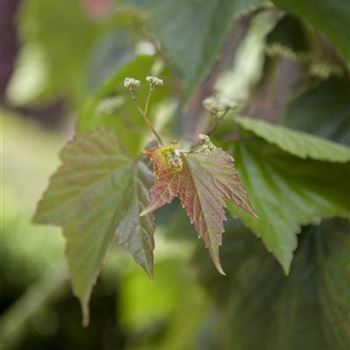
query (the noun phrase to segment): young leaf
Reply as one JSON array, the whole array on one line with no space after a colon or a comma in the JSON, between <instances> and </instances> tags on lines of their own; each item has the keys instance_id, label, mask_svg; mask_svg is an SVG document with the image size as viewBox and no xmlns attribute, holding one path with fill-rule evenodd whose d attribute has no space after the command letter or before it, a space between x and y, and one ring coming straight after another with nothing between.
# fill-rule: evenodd
<instances>
[{"instance_id":1,"label":"young leaf","mask_svg":"<svg viewBox=\"0 0 350 350\"><path fill-rule=\"evenodd\" d=\"M34 219L36 223L51 224L62 226L64 235L66 239L66 252L74 293L80 299L84 316L84 324L87 325L89 317L88 305L93 286L100 271L108 249L114 237L133 257L138 264L151 276L153 272L154 226L152 215L140 217L140 213L145 207L149 201L148 189L152 178L151 172L144 164L134 161L121 153L116 136L113 132L103 129L78 134L63 150L61 155L62 165L52 177L48 188L38 206Z\"/></svg>"},{"instance_id":2,"label":"young leaf","mask_svg":"<svg viewBox=\"0 0 350 350\"><path fill-rule=\"evenodd\" d=\"M222 235L224 231L225 209L225 201L230 200L249 214L256 215L251 208L244 189L240 181L238 174L233 165L233 158L227 153L211 144L203 143L197 150L187 153L179 151L179 144L173 144L148 151L149 156L155 163L156 179L151 191L151 202L141 215L145 215L171 202L175 197L179 198L196 230L208 249L215 266L220 273L224 274L219 257L219 247L222 242Z\"/></svg>"},{"instance_id":3,"label":"young leaf","mask_svg":"<svg viewBox=\"0 0 350 350\"><path fill-rule=\"evenodd\" d=\"M233 120L243 128L254 133L268 142L276 145L283 150L301 158L311 158L317 160L336 162L350 162L350 147L349 147L311 135L304 132L290 129L283 126L277 126L263 121L245 117L240 117L236 116Z\"/></svg>"},{"instance_id":4,"label":"young leaf","mask_svg":"<svg viewBox=\"0 0 350 350\"><path fill-rule=\"evenodd\" d=\"M304 160L284 152L277 147L258 139L238 142L233 145L232 149L236 157L236 165L239 170L242 181L249 193L252 204L258 215L254 220L236 207L230 205L229 210L234 216L239 216L243 221L257 236L261 238L268 250L273 253L284 269L285 273L289 272L290 264L297 245L297 235L300 231L302 225L320 221L322 217L345 216L350 216L350 188L349 184L350 172L350 163L336 163L312 160Z\"/></svg>"}]
</instances>

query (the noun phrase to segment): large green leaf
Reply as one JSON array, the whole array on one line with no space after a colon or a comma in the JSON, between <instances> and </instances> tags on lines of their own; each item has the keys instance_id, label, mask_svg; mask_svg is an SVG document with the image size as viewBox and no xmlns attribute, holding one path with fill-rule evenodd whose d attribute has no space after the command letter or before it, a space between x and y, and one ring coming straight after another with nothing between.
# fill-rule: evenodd
<instances>
[{"instance_id":1,"label":"large green leaf","mask_svg":"<svg viewBox=\"0 0 350 350\"><path fill-rule=\"evenodd\" d=\"M259 241L239 226L228 231L222 251L222 258L228 274L226 278L218 278L204 257L196 264L201 267L201 279L215 298L217 309L215 325L211 335L214 343L211 349L262 350L347 350L350 343L350 223L339 219L327 221L318 226L305 227L300 237L300 247L297 252L288 277L284 276L273 258L264 250Z\"/></svg>"},{"instance_id":2,"label":"large green leaf","mask_svg":"<svg viewBox=\"0 0 350 350\"><path fill-rule=\"evenodd\" d=\"M209 71L212 65L219 55L219 51L230 29L234 19L250 11L255 9L265 1L261 0L212 0L208 1L188 0L148 0L144 1L136 0L123 0L126 2L140 7L150 13L150 19L152 27L156 35L162 42L164 46L184 76L187 83L191 85Z\"/></svg>"},{"instance_id":3,"label":"large green leaf","mask_svg":"<svg viewBox=\"0 0 350 350\"><path fill-rule=\"evenodd\" d=\"M288 10L306 20L327 37L334 45L342 55L350 68L350 45L349 30L350 6L350 2L346 0L273 0L273 3L282 8Z\"/></svg>"},{"instance_id":4,"label":"large green leaf","mask_svg":"<svg viewBox=\"0 0 350 350\"><path fill-rule=\"evenodd\" d=\"M323 83L299 96L289 104L284 119L284 124L288 127L304 131L345 144L350 146L350 85L349 81L332 79Z\"/></svg>"},{"instance_id":5,"label":"large green leaf","mask_svg":"<svg viewBox=\"0 0 350 350\"><path fill-rule=\"evenodd\" d=\"M238 117L233 118L235 122L245 129L257 135L267 141L276 145L285 151L301 158L310 158L318 160L337 162L350 162L350 148L345 146L310 135L304 132L292 130L282 126L277 126L263 121L250 118Z\"/></svg>"},{"instance_id":6,"label":"large green leaf","mask_svg":"<svg viewBox=\"0 0 350 350\"><path fill-rule=\"evenodd\" d=\"M300 232L301 225L319 221L323 217L327 217L350 214L350 188L349 184L350 174L350 163L334 163L312 160L304 160L282 151L275 146L267 143L260 139L237 142L232 148L241 179L248 193L252 205L259 218L253 218L236 207L230 206L231 213L238 215L251 230L262 239L267 249L274 254L283 267L284 271L288 273L294 250L296 249L297 243L296 235Z\"/></svg>"},{"instance_id":7,"label":"large green leaf","mask_svg":"<svg viewBox=\"0 0 350 350\"><path fill-rule=\"evenodd\" d=\"M121 153L118 140L113 132L106 130L100 129L91 132L78 134L74 140L65 147L61 155L62 165L52 177L48 188L39 204L34 219L36 223L51 224L62 226L64 235L66 239L66 252L74 293L80 300L84 315L84 324L88 323L88 304L93 286L99 273L108 249L114 237L133 257L138 264L149 274L153 274L153 255L154 243L153 239L154 227L152 215L140 217L140 213L145 207L149 200L148 190L152 177L147 167L142 163L134 161Z\"/></svg>"}]
</instances>

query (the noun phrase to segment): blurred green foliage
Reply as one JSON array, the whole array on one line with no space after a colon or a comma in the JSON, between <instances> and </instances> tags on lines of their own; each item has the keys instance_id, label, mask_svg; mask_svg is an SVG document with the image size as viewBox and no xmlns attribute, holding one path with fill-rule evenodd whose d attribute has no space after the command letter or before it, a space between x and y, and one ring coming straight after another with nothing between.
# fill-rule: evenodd
<instances>
[{"instance_id":1,"label":"blurred green foliage","mask_svg":"<svg viewBox=\"0 0 350 350\"><path fill-rule=\"evenodd\" d=\"M7 91L8 105L1 110L2 126L2 181L1 312L0 323L3 346L7 349L85 349L172 350L203 349L256 350L260 349L315 350L346 350L349 344L350 324L350 225L347 219L324 220L329 216L349 216L349 163L340 164L332 161L332 152L327 147L325 160L300 159L300 150L313 154L318 151L298 138L299 147L277 128L246 131L230 118L225 119L212 136L225 149L233 152L243 180L260 216L260 221L243 220L276 256L278 251L286 269L291 261L288 278L263 243L236 219L228 218L222 251L227 278L217 274L181 207L176 203L157 212L155 276L151 282L120 248L113 245L94 291L91 302L91 325L86 329L81 328L81 311L71 291L64 256L64 241L58 229L31 225L31 218L37 202L58 162L58 151L71 136L71 123L63 130L50 132L19 116L21 109L62 99L80 132L105 127L116 132L129 153L136 157L152 139L143 121L137 113L121 83L127 75L143 81L138 97L141 102L146 96L144 77L151 74L165 78L165 86L153 95L151 119L169 142L176 133L180 138L197 133L198 129L182 130L190 121L198 119L202 130L210 122L198 106L198 95L212 93L236 101L246 114L256 117L263 109L270 120L283 122L285 126L348 145L350 132L349 61L350 44L348 29L350 10L347 1L274 0L276 7L262 1L191 1L149 0L104 1L108 10L101 16L94 16L94 0L23 0L17 19L22 45L15 72ZM312 66L323 66L327 74L314 74ZM230 46L229 32L235 37L236 45ZM228 50L227 57L221 57L223 44ZM220 68L213 76L212 69L217 61ZM248 14L243 22L236 22L242 15ZM233 25L240 34L236 38Z\"/></svg>"},{"instance_id":2,"label":"blurred green foliage","mask_svg":"<svg viewBox=\"0 0 350 350\"><path fill-rule=\"evenodd\" d=\"M204 349L279 349L335 349L346 350L350 341L348 332L349 302L348 291L350 287L350 230L349 223L344 220L329 220L320 225L303 229L299 241L299 246L292 263L290 275L286 277L271 256L262 247L259 241L248 233L238 222L229 233L223 249L223 263L230 271L227 278L220 280L208 270L208 264L203 264L200 274L202 280L216 301L216 309L214 330L210 335L213 345ZM201 261L201 253L196 257Z\"/></svg>"},{"instance_id":3,"label":"blurred green foliage","mask_svg":"<svg viewBox=\"0 0 350 350\"><path fill-rule=\"evenodd\" d=\"M301 0L272 0L276 5L297 15L304 19L310 23L330 40L343 57L346 64L350 67L350 43L347 32L348 32L350 9L350 3L347 1L339 0L329 1L325 0L323 1L311 0L307 1Z\"/></svg>"},{"instance_id":4,"label":"blurred green foliage","mask_svg":"<svg viewBox=\"0 0 350 350\"><path fill-rule=\"evenodd\" d=\"M350 85L349 81L337 79L331 79L307 91L298 97L289 105L284 118L284 123L289 127L305 131L318 136L333 140L346 145L350 145L350 110L349 106L350 96ZM317 109L317 113L313 112ZM329 117L331 114L332 118Z\"/></svg>"},{"instance_id":5,"label":"blurred green foliage","mask_svg":"<svg viewBox=\"0 0 350 350\"><path fill-rule=\"evenodd\" d=\"M190 88L194 87L195 83L207 73L217 58L217 53L227 36L229 32L233 20L259 7L265 1L259 0L237 0L207 1L200 4L201 7L199 12L199 3L195 0L182 0L176 1L168 0L152 1L127 0L124 2L139 6L145 13L150 15L152 27L157 36L163 43L166 48L183 75L183 79ZM172 24L168 25L171 20Z\"/></svg>"}]
</instances>

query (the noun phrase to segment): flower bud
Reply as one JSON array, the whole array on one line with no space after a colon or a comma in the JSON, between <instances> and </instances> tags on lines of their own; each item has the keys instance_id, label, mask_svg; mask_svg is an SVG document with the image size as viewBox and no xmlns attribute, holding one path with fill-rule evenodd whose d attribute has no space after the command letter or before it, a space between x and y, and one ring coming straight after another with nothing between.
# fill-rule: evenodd
<instances>
[{"instance_id":1,"label":"flower bud","mask_svg":"<svg viewBox=\"0 0 350 350\"><path fill-rule=\"evenodd\" d=\"M135 93L137 89L138 89L140 85L140 81L133 78L126 77L124 80L124 87L128 89L128 90L131 94L133 98L135 97Z\"/></svg>"},{"instance_id":2,"label":"flower bud","mask_svg":"<svg viewBox=\"0 0 350 350\"><path fill-rule=\"evenodd\" d=\"M201 141L201 143L200 148L196 151L207 152L211 152L215 150L216 150L216 146L212 143L208 135L203 134L199 134L198 137Z\"/></svg>"},{"instance_id":3,"label":"flower bud","mask_svg":"<svg viewBox=\"0 0 350 350\"><path fill-rule=\"evenodd\" d=\"M226 112L229 110L235 109L237 106L235 102L224 99L222 99L214 97L208 97L203 101L203 105L208 111L214 115L216 115L220 113Z\"/></svg>"},{"instance_id":4,"label":"flower bud","mask_svg":"<svg viewBox=\"0 0 350 350\"><path fill-rule=\"evenodd\" d=\"M146 79L147 82L149 83L151 91L152 89L153 91L156 87L161 86L164 84L163 80L157 77L151 76L147 76Z\"/></svg>"}]
</instances>

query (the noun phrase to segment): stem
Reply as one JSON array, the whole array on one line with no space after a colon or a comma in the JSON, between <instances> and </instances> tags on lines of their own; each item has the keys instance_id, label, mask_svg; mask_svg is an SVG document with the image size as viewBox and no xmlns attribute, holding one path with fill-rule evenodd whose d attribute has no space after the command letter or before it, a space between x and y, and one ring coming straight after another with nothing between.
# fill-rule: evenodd
<instances>
[{"instance_id":1,"label":"stem","mask_svg":"<svg viewBox=\"0 0 350 350\"><path fill-rule=\"evenodd\" d=\"M152 91L150 87L149 89L145 105L144 110L144 115L147 117L149 105L151 97Z\"/></svg>"},{"instance_id":2,"label":"stem","mask_svg":"<svg viewBox=\"0 0 350 350\"><path fill-rule=\"evenodd\" d=\"M217 116L215 121L213 125L206 133L209 137L217 128L228 112L229 111L225 111L219 116Z\"/></svg>"},{"instance_id":3,"label":"stem","mask_svg":"<svg viewBox=\"0 0 350 350\"><path fill-rule=\"evenodd\" d=\"M149 90L145 105L144 110L137 104L136 100L134 100L137 109L153 133L157 140L160 145L164 145L164 143L161 138L158 132L156 131L151 122L148 118L148 111L152 92L150 88Z\"/></svg>"},{"instance_id":4,"label":"stem","mask_svg":"<svg viewBox=\"0 0 350 350\"><path fill-rule=\"evenodd\" d=\"M194 136L206 129L208 123L206 110L202 107L202 101L207 97L213 94L214 90L214 86L219 76L230 62L236 51L240 42L247 30L250 22L254 16L259 10L256 10L240 18L233 26L229 34L228 39L224 44L220 53L220 60L218 60L211 71L201 83L196 91L191 98L188 104L188 115L185 115L186 119L183 122L183 131L185 134L185 138L192 140Z\"/></svg>"}]
</instances>

